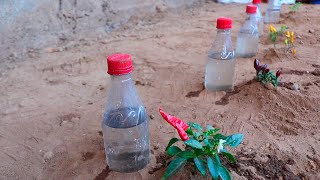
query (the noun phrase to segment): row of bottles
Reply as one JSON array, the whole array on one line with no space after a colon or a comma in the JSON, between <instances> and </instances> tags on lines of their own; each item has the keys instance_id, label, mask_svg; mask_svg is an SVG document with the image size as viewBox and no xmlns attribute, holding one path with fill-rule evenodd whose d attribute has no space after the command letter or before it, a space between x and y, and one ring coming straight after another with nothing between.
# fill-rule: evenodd
<instances>
[{"instance_id":1,"label":"row of bottles","mask_svg":"<svg viewBox=\"0 0 320 180\"><path fill-rule=\"evenodd\" d=\"M233 88L235 65L235 57L249 58L255 56L259 49L259 38L263 33L264 20L262 15L260 5L262 0L253 0L252 5L247 5L246 10L246 19L240 29L237 39L236 49L235 52L232 45L231 36L232 20L228 18L217 18L217 26L218 31L214 42L212 47L208 53L206 68L205 73L205 86L207 90L212 91L231 91ZM278 22L280 18L280 13L281 3L277 0L269 0L268 8L267 10L265 22L271 23L272 22Z\"/></svg>"},{"instance_id":2,"label":"row of bottles","mask_svg":"<svg viewBox=\"0 0 320 180\"><path fill-rule=\"evenodd\" d=\"M131 56L127 54L115 54L107 57L108 70L108 74L111 75L111 82L108 97L107 105L103 117L102 126L107 163L112 171L127 173L135 172L145 167L150 161L149 121L147 113L143 104L140 99L131 76L132 68L133 70ZM246 11L247 14L245 23L242 26L238 35L236 53L233 49L231 37L232 20L228 18L218 18L216 27L218 30L214 43L208 54L208 58L205 70L205 87L210 91L217 91L222 90L227 91L233 89L234 74L235 68L235 56L246 57L253 57L258 51L259 35L262 35L263 29L263 19L259 5L262 0L253 0L253 5L248 5ZM275 14L274 8L279 6L268 6L267 14ZM278 0L268 0L274 2ZM271 22L270 17L267 21Z\"/></svg>"}]
</instances>

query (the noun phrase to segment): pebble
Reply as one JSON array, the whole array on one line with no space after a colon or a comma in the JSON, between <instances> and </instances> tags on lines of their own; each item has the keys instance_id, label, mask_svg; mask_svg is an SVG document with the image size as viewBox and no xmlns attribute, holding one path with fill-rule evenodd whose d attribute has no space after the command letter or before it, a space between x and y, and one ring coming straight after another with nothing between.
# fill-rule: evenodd
<instances>
[{"instance_id":1,"label":"pebble","mask_svg":"<svg viewBox=\"0 0 320 180\"><path fill-rule=\"evenodd\" d=\"M296 83L294 83L290 88L290 89L298 91L299 89L300 91L300 88L298 84Z\"/></svg>"},{"instance_id":2,"label":"pebble","mask_svg":"<svg viewBox=\"0 0 320 180\"><path fill-rule=\"evenodd\" d=\"M268 82L265 86L265 88L270 89L268 90L273 90L274 89L274 85L273 87L272 83Z\"/></svg>"},{"instance_id":3,"label":"pebble","mask_svg":"<svg viewBox=\"0 0 320 180\"><path fill-rule=\"evenodd\" d=\"M49 53L58 52L63 51L63 48L46 48L45 51Z\"/></svg>"},{"instance_id":4,"label":"pebble","mask_svg":"<svg viewBox=\"0 0 320 180\"><path fill-rule=\"evenodd\" d=\"M314 31L315 30L311 29L307 31L310 33L314 33Z\"/></svg>"},{"instance_id":5,"label":"pebble","mask_svg":"<svg viewBox=\"0 0 320 180\"><path fill-rule=\"evenodd\" d=\"M45 153L43 157L45 159L43 160L48 160L52 158L53 158L54 154L52 151L49 151Z\"/></svg>"},{"instance_id":6,"label":"pebble","mask_svg":"<svg viewBox=\"0 0 320 180\"><path fill-rule=\"evenodd\" d=\"M149 119L154 119L155 118L154 115L151 114L149 117L151 118Z\"/></svg>"},{"instance_id":7,"label":"pebble","mask_svg":"<svg viewBox=\"0 0 320 180\"><path fill-rule=\"evenodd\" d=\"M162 5L156 5L156 7L155 8L158 13L164 12L168 9L167 8L165 5L161 4Z\"/></svg>"}]
</instances>

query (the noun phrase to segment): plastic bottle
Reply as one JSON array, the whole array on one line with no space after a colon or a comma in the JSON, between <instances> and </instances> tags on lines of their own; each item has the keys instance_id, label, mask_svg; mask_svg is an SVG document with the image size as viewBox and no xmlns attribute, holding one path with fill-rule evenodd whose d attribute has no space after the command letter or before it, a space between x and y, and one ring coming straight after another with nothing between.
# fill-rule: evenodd
<instances>
[{"instance_id":1,"label":"plastic bottle","mask_svg":"<svg viewBox=\"0 0 320 180\"><path fill-rule=\"evenodd\" d=\"M268 23L278 23L280 20L281 4L280 0L268 0L268 5L265 17L265 22Z\"/></svg>"},{"instance_id":2,"label":"plastic bottle","mask_svg":"<svg viewBox=\"0 0 320 180\"><path fill-rule=\"evenodd\" d=\"M102 124L105 152L108 164L110 169L117 172L125 172L123 173L135 172L145 167L150 162L150 155L149 151L150 147L149 136L149 120L144 106L139 97L131 76L132 69L132 60L130 55L126 54L115 54L107 57L108 68L108 72L111 76L111 83L108 95L108 98Z\"/></svg>"},{"instance_id":3,"label":"plastic bottle","mask_svg":"<svg viewBox=\"0 0 320 180\"><path fill-rule=\"evenodd\" d=\"M257 6L256 16L258 23L258 28L259 36L262 36L263 32L264 21L263 18L261 9L260 4L261 4L261 0L253 0L253 5Z\"/></svg>"},{"instance_id":4,"label":"plastic bottle","mask_svg":"<svg viewBox=\"0 0 320 180\"><path fill-rule=\"evenodd\" d=\"M258 51L259 34L258 31L258 24L256 16L256 12L257 8L255 5L247 5L246 11L247 15L246 21L245 22L241 28L237 38L236 56L239 57L245 57L243 58L251 57L255 56Z\"/></svg>"},{"instance_id":5,"label":"plastic bottle","mask_svg":"<svg viewBox=\"0 0 320 180\"><path fill-rule=\"evenodd\" d=\"M232 19L222 17L217 19L217 23L216 27L218 30L215 40L212 47L209 51L208 56L205 73L205 86L207 90L212 91L229 91L233 89L234 75L235 68L234 49L232 45L231 34L232 23Z\"/></svg>"}]
</instances>

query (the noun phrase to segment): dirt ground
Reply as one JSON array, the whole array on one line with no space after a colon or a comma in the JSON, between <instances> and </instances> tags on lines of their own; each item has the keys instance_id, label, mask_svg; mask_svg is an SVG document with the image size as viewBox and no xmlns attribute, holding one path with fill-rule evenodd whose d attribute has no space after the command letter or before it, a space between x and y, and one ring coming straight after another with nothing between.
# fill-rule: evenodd
<instances>
[{"instance_id":1,"label":"dirt ground","mask_svg":"<svg viewBox=\"0 0 320 180\"><path fill-rule=\"evenodd\" d=\"M284 179L288 180L303 179L320 179L320 29L319 21L320 6L305 5L296 13L289 12L288 6L283 7L281 24L285 24L296 33L296 55L286 54L279 43L279 49L273 50L268 38L268 25L265 26L257 57L264 63L268 63L273 70L282 69L281 86L274 90L269 90L252 80L255 74L253 67L253 58L237 58L235 89L232 93L218 92L210 93L203 89L205 58L215 36L215 19L220 16L226 16L234 19L234 26L232 36L235 44L238 31L244 19L245 5L234 4L226 5L209 3L181 10L160 10L155 14L143 17L143 25L137 25L142 19L133 18L119 29L107 35L77 40L62 38L55 44L41 48L34 49L30 48L23 52L26 58L19 60L19 54L22 50L21 43L18 38L5 44L9 48L1 50L3 55L8 54L1 62L0 87L0 179L134 179L160 179L165 169L166 159L164 151L167 141L178 134L161 118L158 112L160 105L166 111L187 121L197 122L203 125L212 124L221 128L223 133L229 134L239 132L245 134L245 141L233 152L237 155L238 165L226 164L232 171L233 179ZM107 91L110 84L110 78L106 73L105 57L116 52L131 53L134 60L134 76L136 86L149 114L153 117L150 122L152 160L148 167L136 174L125 177L110 171L106 168L103 142L100 125ZM172 179L201 179L190 166L185 170ZM291 90L292 83L298 84L300 90Z\"/></svg>"}]
</instances>

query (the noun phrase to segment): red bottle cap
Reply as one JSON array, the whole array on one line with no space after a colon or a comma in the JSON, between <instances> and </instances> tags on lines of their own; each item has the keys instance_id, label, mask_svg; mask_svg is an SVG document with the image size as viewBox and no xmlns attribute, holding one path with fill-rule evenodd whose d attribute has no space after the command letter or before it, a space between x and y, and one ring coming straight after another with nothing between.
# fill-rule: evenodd
<instances>
[{"instance_id":1,"label":"red bottle cap","mask_svg":"<svg viewBox=\"0 0 320 180\"><path fill-rule=\"evenodd\" d=\"M130 73L133 70L132 61L131 55L127 54L112 54L114 55L110 55L107 59L108 71L107 73L111 75L122 75Z\"/></svg>"},{"instance_id":2,"label":"red bottle cap","mask_svg":"<svg viewBox=\"0 0 320 180\"><path fill-rule=\"evenodd\" d=\"M219 29L231 29L232 27L232 19L223 17L221 17L217 19L217 23L216 28Z\"/></svg>"},{"instance_id":3,"label":"red bottle cap","mask_svg":"<svg viewBox=\"0 0 320 180\"><path fill-rule=\"evenodd\" d=\"M261 4L261 0L253 0L252 3L255 4Z\"/></svg>"},{"instance_id":4,"label":"red bottle cap","mask_svg":"<svg viewBox=\"0 0 320 180\"><path fill-rule=\"evenodd\" d=\"M255 14L257 9L257 6L253 5L247 5L246 9L246 13L251 14Z\"/></svg>"}]
</instances>

